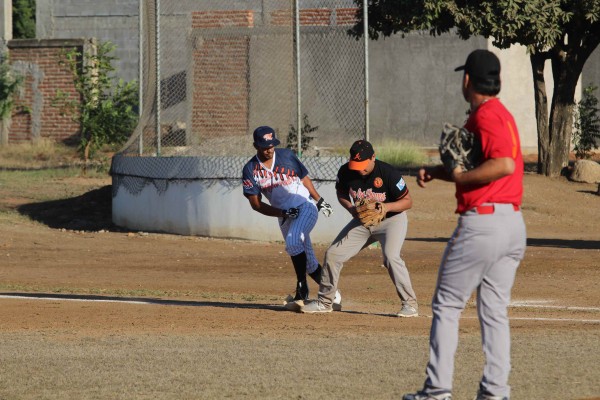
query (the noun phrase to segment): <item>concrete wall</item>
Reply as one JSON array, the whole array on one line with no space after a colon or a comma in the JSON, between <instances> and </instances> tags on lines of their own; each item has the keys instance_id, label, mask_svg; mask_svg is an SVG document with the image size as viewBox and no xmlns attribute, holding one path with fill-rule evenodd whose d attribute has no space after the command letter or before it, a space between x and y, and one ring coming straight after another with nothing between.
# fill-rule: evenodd
<instances>
[{"instance_id":1,"label":"concrete wall","mask_svg":"<svg viewBox=\"0 0 600 400\"><path fill-rule=\"evenodd\" d=\"M461 65L469 51L478 48L493 48L487 40L478 37L464 42L454 35L433 36L415 33L403 38L398 35L370 43L370 126L372 137L380 139L396 138L414 141L424 146L436 146L442 122L460 123L467 107L460 94L460 74L453 71L454 66ZM127 80L138 78L138 0L112 0L92 1L70 0L45 0L37 5L37 33L39 38L65 38L94 37L102 41L110 40L118 46L115 55L120 59L116 64L120 76ZM528 56L524 48L518 46L507 50L497 50L503 65L503 88L500 96L516 117L525 150L537 148L537 136L534 112L533 87ZM227 3L229 10L253 10L252 25L259 26L269 23L283 23L274 17L278 8L284 8L289 4L276 0L233 0ZM600 85L600 50L596 50L586 66L582 80L583 87L593 83ZM182 12L217 9L223 6L223 1L203 1L181 0L175 7ZM332 70L331 82L353 76L350 71L337 68ZM340 0L335 7L354 7L353 1ZM323 118L319 121L322 133L328 129L328 121ZM306 1L301 5L307 8L319 6L319 2ZM250 128L256 115L248 115L249 123L240 125ZM305 111L316 114L320 106L316 103L316 109L311 111L309 105ZM548 66L548 82L551 82L551 72ZM340 126L332 125L330 130L335 131ZM312 87L309 81L302 86ZM175 17L180 14L173 14L168 17ZM289 18L288 13L282 17Z\"/></svg>"},{"instance_id":2,"label":"concrete wall","mask_svg":"<svg viewBox=\"0 0 600 400\"><path fill-rule=\"evenodd\" d=\"M169 182L165 191L152 184L147 184L143 178L127 177L131 185L136 178L143 189L139 193L133 194L113 179L113 188L119 187L112 201L112 221L117 225L135 231L163 232L190 235L226 238L235 238L264 241L283 241L276 217L268 217L253 211L249 203L243 195L240 181L198 179L185 182L179 181ZM335 182L315 182L315 186L323 198L327 199L334 208L334 213L328 218L320 214L318 222L311 235L311 240L315 243L329 244L341 229L351 218L350 214L337 203L335 192Z\"/></svg>"},{"instance_id":3,"label":"concrete wall","mask_svg":"<svg viewBox=\"0 0 600 400\"><path fill-rule=\"evenodd\" d=\"M138 14L139 4L138 0L45 0L36 2L36 35L37 39L84 38L96 38L102 41L111 41L118 46L114 55L120 59L116 64L120 76L126 80L138 79Z\"/></svg>"}]
</instances>

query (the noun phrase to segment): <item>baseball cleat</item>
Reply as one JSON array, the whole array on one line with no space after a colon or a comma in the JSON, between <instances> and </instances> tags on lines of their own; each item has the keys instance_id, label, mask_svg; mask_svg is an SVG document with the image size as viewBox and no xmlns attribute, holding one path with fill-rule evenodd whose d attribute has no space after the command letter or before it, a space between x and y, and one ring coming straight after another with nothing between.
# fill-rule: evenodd
<instances>
[{"instance_id":1,"label":"baseball cleat","mask_svg":"<svg viewBox=\"0 0 600 400\"><path fill-rule=\"evenodd\" d=\"M307 313L311 314L316 313L329 313L333 311L332 307L330 306L325 305L324 303L319 300L314 300L304 304L304 306L299 310L303 313Z\"/></svg>"},{"instance_id":2,"label":"baseball cleat","mask_svg":"<svg viewBox=\"0 0 600 400\"><path fill-rule=\"evenodd\" d=\"M294 299L295 301L302 300L308 300L309 294L309 289L306 280L302 281L298 281L297 284L296 289L296 293Z\"/></svg>"},{"instance_id":3,"label":"baseball cleat","mask_svg":"<svg viewBox=\"0 0 600 400\"><path fill-rule=\"evenodd\" d=\"M284 300L283 303L283 305L285 305L290 302L293 302L294 301L294 297L292 295L288 294Z\"/></svg>"},{"instance_id":4,"label":"baseball cleat","mask_svg":"<svg viewBox=\"0 0 600 400\"><path fill-rule=\"evenodd\" d=\"M486 391L480 389L477 394L474 400L508 400L508 397L502 396L498 396L490 394Z\"/></svg>"},{"instance_id":5,"label":"baseball cleat","mask_svg":"<svg viewBox=\"0 0 600 400\"><path fill-rule=\"evenodd\" d=\"M284 308L289 311L298 312L300 312L302 308L304 305L304 301L302 300L295 300L295 302L292 298L292 300L284 304Z\"/></svg>"},{"instance_id":6,"label":"baseball cleat","mask_svg":"<svg viewBox=\"0 0 600 400\"><path fill-rule=\"evenodd\" d=\"M452 400L452 396L450 392L446 392L444 391L428 393L423 391L419 391L411 394L405 394L402 398L402 400Z\"/></svg>"},{"instance_id":7,"label":"baseball cleat","mask_svg":"<svg viewBox=\"0 0 600 400\"><path fill-rule=\"evenodd\" d=\"M397 315L399 317L407 318L412 317L417 317L418 313L417 309L412 306L408 304L403 304L403 305L400 311Z\"/></svg>"},{"instance_id":8,"label":"baseball cleat","mask_svg":"<svg viewBox=\"0 0 600 400\"><path fill-rule=\"evenodd\" d=\"M342 300L341 293L337 289L333 302L332 307L333 311L341 311L342 309Z\"/></svg>"}]
</instances>

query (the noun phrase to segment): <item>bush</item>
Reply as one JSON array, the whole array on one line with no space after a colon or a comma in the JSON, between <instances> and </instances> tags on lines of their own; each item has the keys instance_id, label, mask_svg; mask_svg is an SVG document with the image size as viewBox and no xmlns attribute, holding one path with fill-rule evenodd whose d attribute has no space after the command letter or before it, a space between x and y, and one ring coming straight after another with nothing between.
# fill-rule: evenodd
<instances>
[{"instance_id":1,"label":"bush","mask_svg":"<svg viewBox=\"0 0 600 400\"><path fill-rule=\"evenodd\" d=\"M0 121L10 117L14 104L14 98L22 81L22 77L14 73L5 55L0 55Z\"/></svg>"},{"instance_id":2,"label":"bush","mask_svg":"<svg viewBox=\"0 0 600 400\"><path fill-rule=\"evenodd\" d=\"M581 101L577 103L574 119L574 127L573 136L574 150L578 159L590 159L592 151L598 148L597 140L600 140L600 117L598 114L598 100L593 92L598 88L590 84L584 91Z\"/></svg>"},{"instance_id":3,"label":"bush","mask_svg":"<svg viewBox=\"0 0 600 400\"><path fill-rule=\"evenodd\" d=\"M87 52L83 54L75 50L64 53L64 58L60 63L68 66L73 76L73 82L79 95L76 99L58 90L52 104L60 108L63 115L68 114L81 125L81 136L79 146L79 150L82 157L86 162L101 148L105 145L118 145L125 142L137 124L138 116L136 111L138 104L138 85L136 81L125 82L121 79L117 80L112 74L115 70L111 63L117 59L109 54L117 47L110 42L98 43L95 53Z\"/></svg>"},{"instance_id":4,"label":"bush","mask_svg":"<svg viewBox=\"0 0 600 400\"><path fill-rule=\"evenodd\" d=\"M315 137L307 134L317 131L319 127L317 126L311 126L308 120L308 116L304 113L303 120L303 125L301 129L301 151L305 151L308 150L310 143ZM287 145L286 147L293 150L298 154L298 139L297 130L294 126L290 125L286 141Z\"/></svg>"}]
</instances>

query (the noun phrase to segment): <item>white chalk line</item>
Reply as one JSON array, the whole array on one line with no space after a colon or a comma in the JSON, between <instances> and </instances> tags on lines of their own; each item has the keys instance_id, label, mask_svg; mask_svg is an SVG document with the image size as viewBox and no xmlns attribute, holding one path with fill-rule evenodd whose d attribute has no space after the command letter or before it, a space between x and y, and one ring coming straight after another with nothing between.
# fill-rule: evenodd
<instances>
[{"instance_id":1,"label":"white chalk line","mask_svg":"<svg viewBox=\"0 0 600 400\"><path fill-rule=\"evenodd\" d=\"M551 309L571 311L581 311L600 312L600 307L591 307L569 306L546 305L544 304L535 304L527 302L514 302L509 305L509 307L514 308L534 308Z\"/></svg>"},{"instance_id":2,"label":"white chalk line","mask_svg":"<svg viewBox=\"0 0 600 400\"><path fill-rule=\"evenodd\" d=\"M590 319L566 318L558 318L536 317L509 317L510 321L518 320L529 321L535 321L558 322L570 322L587 323L600 324L600 320ZM478 319L478 317L461 317L461 319Z\"/></svg>"},{"instance_id":3,"label":"white chalk line","mask_svg":"<svg viewBox=\"0 0 600 400\"><path fill-rule=\"evenodd\" d=\"M149 305L153 303L149 301L129 300L102 299L95 298L91 299L79 298L57 297L52 297L46 296L42 297L36 296L12 295L0 295L0 298L9 299L17 299L38 300L61 301L67 301L90 302L120 303L137 304L144 304Z\"/></svg>"},{"instance_id":4,"label":"white chalk line","mask_svg":"<svg viewBox=\"0 0 600 400\"><path fill-rule=\"evenodd\" d=\"M158 303L151 301L147 301L120 299L101 299L97 297L88 299L84 298L78 298L25 295L0 295L0 298L9 299L45 300L54 301L67 301L90 302L121 303L132 304L155 305ZM547 303L552 301L546 300L539 300L535 301L527 301L511 303L510 307L546 308L549 308L568 311L576 309L590 311L600 311L600 308L592 307L571 307L551 306L535 303ZM592 319L570 318L527 317L510 317L510 320L539 321L556 322L565 322L594 323L600 324L600 320ZM478 317L464 317L463 315L462 319L478 319Z\"/></svg>"}]
</instances>

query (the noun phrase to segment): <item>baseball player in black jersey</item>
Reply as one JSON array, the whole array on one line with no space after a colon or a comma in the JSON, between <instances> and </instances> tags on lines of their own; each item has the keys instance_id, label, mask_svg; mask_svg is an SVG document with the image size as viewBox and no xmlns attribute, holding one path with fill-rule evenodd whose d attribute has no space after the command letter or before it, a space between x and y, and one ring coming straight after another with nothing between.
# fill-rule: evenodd
<instances>
[{"instance_id":1,"label":"baseball player in black jersey","mask_svg":"<svg viewBox=\"0 0 600 400\"><path fill-rule=\"evenodd\" d=\"M386 163L376 159L372 145L368 141L360 140L354 143L350 150L350 160L339 169L337 177L336 188L339 203L354 217L341 231L326 252L319 289L318 299L306 303L300 311L306 313L324 313L332 311L332 304L337 288L340 274L344 263L364 248L375 242L381 242L384 264L388 271L402 304L398 317L418 317L417 301L406 266L400 255L401 249L407 233L407 216L405 211L412 207L412 200L405 182L398 170ZM370 199L384 204L386 212L385 219L375 226L365 227L358 218L355 205L362 199Z\"/></svg>"}]
</instances>

